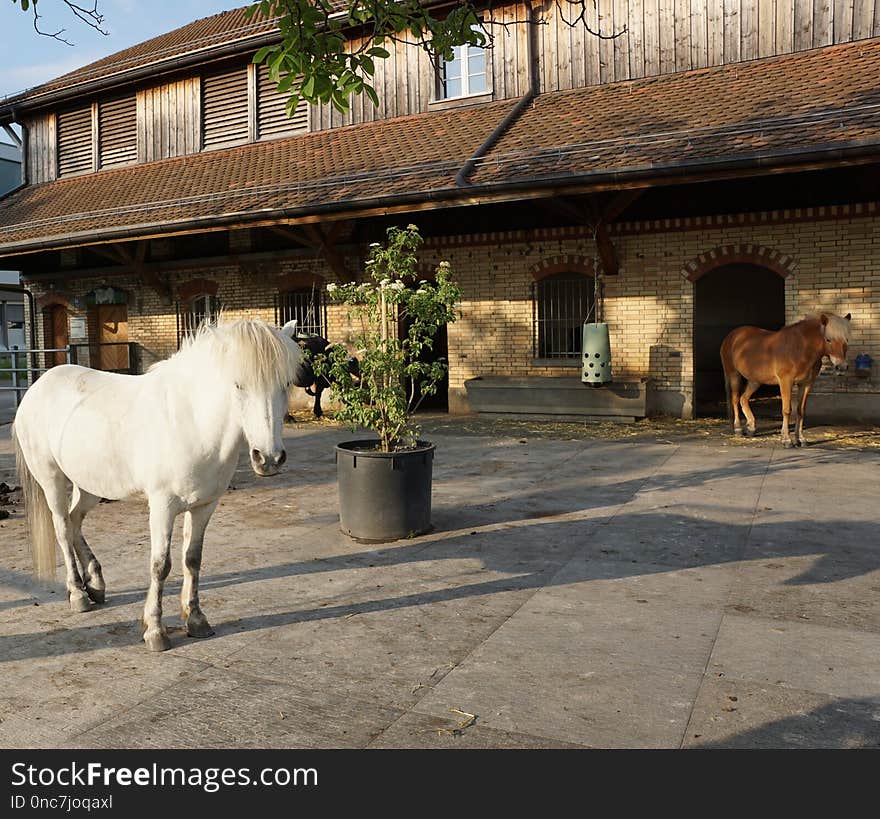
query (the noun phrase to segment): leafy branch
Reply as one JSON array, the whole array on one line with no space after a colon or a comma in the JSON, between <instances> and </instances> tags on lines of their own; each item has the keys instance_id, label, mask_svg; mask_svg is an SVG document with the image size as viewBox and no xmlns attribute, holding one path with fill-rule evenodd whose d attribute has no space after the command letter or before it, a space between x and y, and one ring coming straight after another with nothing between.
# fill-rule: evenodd
<instances>
[{"instance_id":1,"label":"leafy branch","mask_svg":"<svg viewBox=\"0 0 880 819\"><path fill-rule=\"evenodd\" d=\"M365 94L375 106L379 104L378 96L371 82L376 70L376 61L390 57L388 43L403 43L426 50L437 71L442 62L453 60L455 47L464 46L492 48L497 31L520 25L546 25L548 20L542 15L529 15L527 19L497 20L493 13L496 3L465 0L435 9L421 0L315 0L257 0L246 11L249 18L259 15L277 21L282 36L281 42L261 48L254 57L254 63L265 63L280 93L288 94L287 113L291 117L301 98L315 105L330 104L343 114L349 110L351 97ZM596 0L553 0L562 21L570 27L582 26L590 33L603 39L613 39L625 33L626 27L611 33L592 28L587 19L589 11L596 9ZM355 35L346 36L346 29Z\"/></svg>"},{"instance_id":2,"label":"leafy branch","mask_svg":"<svg viewBox=\"0 0 880 819\"><path fill-rule=\"evenodd\" d=\"M411 419L423 398L434 394L448 367L444 360L424 361L440 328L454 321L461 291L452 279L452 272L448 262L441 262L432 281L418 278L417 253L423 241L414 225L404 229L391 227L385 245L373 244L366 266L372 281L328 286L328 294L334 301L349 306L349 318L361 328L353 337L359 361L358 374L353 374L349 362L349 351L342 345L331 347L329 356L315 358L312 363L316 375L328 377L340 407L336 417L354 428L365 427L378 433L381 450L387 452L414 447L420 430Z\"/></svg>"}]
</instances>

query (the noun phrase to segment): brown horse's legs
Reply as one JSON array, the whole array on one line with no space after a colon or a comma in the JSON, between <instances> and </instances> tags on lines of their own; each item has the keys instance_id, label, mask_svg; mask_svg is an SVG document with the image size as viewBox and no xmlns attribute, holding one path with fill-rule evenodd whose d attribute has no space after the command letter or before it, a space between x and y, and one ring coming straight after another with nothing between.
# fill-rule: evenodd
<instances>
[{"instance_id":1,"label":"brown horse's legs","mask_svg":"<svg viewBox=\"0 0 880 819\"><path fill-rule=\"evenodd\" d=\"M793 382L788 379L779 379L782 404L782 418L781 441L784 447L788 447L792 446L792 442L789 429L791 412L791 399Z\"/></svg>"},{"instance_id":2,"label":"brown horse's legs","mask_svg":"<svg viewBox=\"0 0 880 819\"><path fill-rule=\"evenodd\" d=\"M739 372L733 372L728 376L728 387L730 392L729 403L732 412L733 430L735 435L742 435L742 431L739 406L741 383L741 378Z\"/></svg>"},{"instance_id":3,"label":"brown horse's legs","mask_svg":"<svg viewBox=\"0 0 880 819\"><path fill-rule=\"evenodd\" d=\"M796 443L801 446L805 446L807 442L803 432L804 417L807 398L812 387L812 382L800 384L800 392L797 423L796 426Z\"/></svg>"},{"instance_id":4,"label":"brown horse's legs","mask_svg":"<svg viewBox=\"0 0 880 819\"><path fill-rule=\"evenodd\" d=\"M754 436L756 430L755 419L749 405L749 400L754 393L760 386L760 382L749 380L740 400L741 406L747 422L747 434L749 437Z\"/></svg>"}]
</instances>

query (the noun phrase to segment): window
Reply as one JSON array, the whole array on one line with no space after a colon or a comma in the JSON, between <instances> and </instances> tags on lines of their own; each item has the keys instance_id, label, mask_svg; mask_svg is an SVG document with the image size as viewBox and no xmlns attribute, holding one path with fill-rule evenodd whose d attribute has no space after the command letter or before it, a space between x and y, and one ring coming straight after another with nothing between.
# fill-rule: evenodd
<instances>
[{"instance_id":1,"label":"window","mask_svg":"<svg viewBox=\"0 0 880 819\"><path fill-rule=\"evenodd\" d=\"M592 316L594 305L594 281L592 277L573 272L563 272L541 279L533 285L533 354L536 358L580 361L582 349L582 324Z\"/></svg>"},{"instance_id":2,"label":"window","mask_svg":"<svg viewBox=\"0 0 880 819\"><path fill-rule=\"evenodd\" d=\"M206 75L202 79L202 111L203 121L202 134L203 148L207 150L248 142L249 132L248 95L248 69L244 66L239 66L219 73Z\"/></svg>"},{"instance_id":3,"label":"window","mask_svg":"<svg viewBox=\"0 0 880 819\"><path fill-rule=\"evenodd\" d=\"M98 103L98 143L101 168L115 167L135 162L137 158L136 107L136 95L132 95Z\"/></svg>"},{"instance_id":4,"label":"window","mask_svg":"<svg viewBox=\"0 0 880 819\"><path fill-rule=\"evenodd\" d=\"M92 112L91 105L77 109L61 112L57 116L57 133L58 177L93 171L92 131Z\"/></svg>"},{"instance_id":5,"label":"window","mask_svg":"<svg viewBox=\"0 0 880 819\"><path fill-rule=\"evenodd\" d=\"M466 45L454 47L454 58L450 61L446 61L441 65L440 76L440 98L445 99L450 99L486 93L488 91L486 49L479 46Z\"/></svg>"},{"instance_id":6,"label":"window","mask_svg":"<svg viewBox=\"0 0 880 819\"><path fill-rule=\"evenodd\" d=\"M221 306L217 296L209 294L201 294L192 298L188 303L182 304L178 303L177 327L178 331L178 347L183 339L195 333L199 326L203 323L216 321L219 315Z\"/></svg>"},{"instance_id":7,"label":"window","mask_svg":"<svg viewBox=\"0 0 880 819\"><path fill-rule=\"evenodd\" d=\"M309 333L325 337L324 329L326 325L326 307L322 289L311 287L279 293L276 323L281 326L292 320L297 320L297 332L302 333Z\"/></svg>"},{"instance_id":8,"label":"window","mask_svg":"<svg viewBox=\"0 0 880 819\"><path fill-rule=\"evenodd\" d=\"M258 139L265 140L288 136L307 131L309 126L309 105L301 99L292 117L287 117L286 108L288 96L277 91L277 84L270 79L268 68L264 63L257 68L257 117Z\"/></svg>"}]
</instances>

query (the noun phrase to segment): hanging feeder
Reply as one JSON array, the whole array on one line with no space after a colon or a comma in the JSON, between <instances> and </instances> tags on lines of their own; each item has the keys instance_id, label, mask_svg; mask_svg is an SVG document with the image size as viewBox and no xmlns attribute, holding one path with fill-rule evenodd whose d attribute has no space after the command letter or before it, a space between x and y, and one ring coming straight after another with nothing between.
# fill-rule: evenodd
<instances>
[{"instance_id":1,"label":"hanging feeder","mask_svg":"<svg viewBox=\"0 0 880 819\"><path fill-rule=\"evenodd\" d=\"M582 383L600 386L612 382L610 338L607 323L584 322L583 330Z\"/></svg>"},{"instance_id":2,"label":"hanging feeder","mask_svg":"<svg viewBox=\"0 0 880 819\"><path fill-rule=\"evenodd\" d=\"M594 281L594 321L588 316L583 326L582 341L582 383L598 387L610 383L612 379L612 372L610 339L608 325L603 320L603 292L601 274L596 274Z\"/></svg>"}]
</instances>

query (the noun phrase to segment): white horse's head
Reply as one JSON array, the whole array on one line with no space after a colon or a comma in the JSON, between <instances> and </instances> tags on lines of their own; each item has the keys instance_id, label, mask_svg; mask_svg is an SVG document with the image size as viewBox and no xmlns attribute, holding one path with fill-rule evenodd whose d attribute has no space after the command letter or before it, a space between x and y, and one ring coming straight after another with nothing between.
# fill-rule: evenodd
<instances>
[{"instance_id":1,"label":"white horse's head","mask_svg":"<svg viewBox=\"0 0 880 819\"><path fill-rule=\"evenodd\" d=\"M265 323L256 321L239 321L227 326L239 342L231 351L232 369L236 374L234 382L235 404L239 411L242 430L247 443L251 465L256 474L263 477L277 474L286 460L286 452L283 445L282 429L288 406L288 391L291 385L301 380L304 363L301 348L292 340L293 332L287 326L281 331Z\"/></svg>"},{"instance_id":2,"label":"white horse's head","mask_svg":"<svg viewBox=\"0 0 880 819\"><path fill-rule=\"evenodd\" d=\"M301 349L291 338L288 330L283 331L262 321L241 319L202 327L181 353L192 367L207 367L220 376L218 388L231 390L230 406L232 415L238 422L247 443L251 465L258 477L276 475L286 460L282 436L282 428L287 409L289 387L303 378L304 361Z\"/></svg>"}]
</instances>

